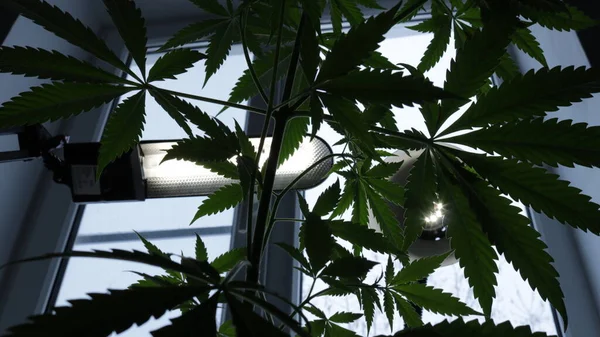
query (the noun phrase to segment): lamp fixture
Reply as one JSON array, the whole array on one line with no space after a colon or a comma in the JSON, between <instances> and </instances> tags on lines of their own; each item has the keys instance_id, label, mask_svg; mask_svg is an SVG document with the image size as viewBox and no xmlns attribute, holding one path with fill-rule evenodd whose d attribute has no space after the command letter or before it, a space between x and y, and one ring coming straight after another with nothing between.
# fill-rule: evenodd
<instances>
[{"instance_id":1,"label":"lamp fixture","mask_svg":"<svg viewBox=\"0 0 600 337\"><path fill-rule=\"evenodd\" d=\"M447 216L442 199L432 202L431 212L423 216L423 231L420 237L409 247L407 252L411 260L443 254L451 251L450 241L447 235L447 224L445 221ZM386 158L385 162L403 162L399 170L393 175L389 179L395 183L403 186L406 185L409 173L417 159L423 153L423 149L418 151L398 151L392 156ZM390 204L392 210L399 225L403 227L404 219L404 208L394 204ZM369 213L369 227L381 232L380 227L372 213ZM443 266L453 264L457 262L454 254L450 254L442 263Z\"/></svg>"},{"instance_id":2,"label":"lamp fixture","mask_svg":"<svg viewBox=\"0 0 600 337\"><path fill-rule=\"evenodd\" d=\"M36 157L42 157L46 167L53 171L55 181L70 187L73 201L81 203L128 201L172 197L201 196L210 195L222 187L237 181L221 176L200 165L182 160L169 160L162 163L167 151L177 142L176 140L144 141L106 166L98 180L96 176L100 143L68 143L68 138L63 136L51 137L41 125L19 129L4 130L2 134L13 132L18 135L20 150L7 153L0 152L0 162L23 160L30 160ZM300 176L294 187L296 189L308 189L321 183L333 165L333 157L326 158L333 153L331 147L319 137L310 138L306 137L296 152L278 167L274 185L274 190L281 190ZM271 143L271 137L265 140L264 152L268 153ZM250 138L251 143L257 148L260 138ZM259 167L268 159L265 154ZM61 159L58 154L58 148L63 151ZM314 165L312 169L300 177L301 174Z\"/></svg>"}]
</instances>

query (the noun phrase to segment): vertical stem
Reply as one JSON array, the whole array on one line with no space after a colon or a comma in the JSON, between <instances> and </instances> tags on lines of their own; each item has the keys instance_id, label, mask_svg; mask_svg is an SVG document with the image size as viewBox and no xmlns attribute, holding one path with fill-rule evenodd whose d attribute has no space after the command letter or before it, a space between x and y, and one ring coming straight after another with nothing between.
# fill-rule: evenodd
<instances>
[{"instance_id":1,"label":"vertical stem","mask_svg":"<svg viewBox=\"0 0 600 337\"><path fill-rule=\"evenodd\" d=\"M273 190L275 177L278 164L280 151L283 144L283 138L287 121L287 117L283 114L275 118L275 126L272 138L272 142L268 159L263 185L263 190L259 204L257 216L253 236L252 251L249 260L251 264L247 276L246 280L253 283L257 283L259 279L263 242L265 238L265 232L266 226L269 220L269 216L271 203L271 198Z\"/></svg>"}]
</instances>

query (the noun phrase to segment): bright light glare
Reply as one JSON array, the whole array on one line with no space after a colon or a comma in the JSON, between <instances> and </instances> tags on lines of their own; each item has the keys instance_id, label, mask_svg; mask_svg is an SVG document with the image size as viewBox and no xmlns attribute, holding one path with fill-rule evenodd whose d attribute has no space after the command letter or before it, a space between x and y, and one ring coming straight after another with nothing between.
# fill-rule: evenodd
<instances>
[{"instance_id":1,"label":"bright light glare","mask_svg":"<svg viewBox=\"0 0 600 337\"><path fill-rule=\"evenodd\" d=\"M425 222L427 223L426 228L431 229L435 229L443 227L443 224L438 224L439 221L443 219L444 215L444 211L443 213L444 208L443 204L438 202L433 202L434 208L432 212L431 212L429 216L425 217Z\"/></svg>"}]
</instances>

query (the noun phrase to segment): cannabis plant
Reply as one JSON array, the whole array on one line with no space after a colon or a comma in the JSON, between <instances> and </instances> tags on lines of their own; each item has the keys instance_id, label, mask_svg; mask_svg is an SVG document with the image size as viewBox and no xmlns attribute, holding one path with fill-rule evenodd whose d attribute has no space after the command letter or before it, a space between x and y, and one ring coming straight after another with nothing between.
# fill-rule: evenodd
<instances>
[{"instance_id":1,"label":"cannabis plant","mask_svg":"<svg viewBox=\"0 0 600 337\"><path fill-rule=\"evenodd\" d=\"M105 7L140 73L135 72L87 27L66 12L41 0L5 0L1 3L72 44L94 55L105 68L57 52L24 46L0 47L0 71L50 80L4 103L0 109L0 127L27 125L67 118L118 100L103 131L97 172L138 144L144 124L146 99L153 99L190 135L166 152L166 160L188 160L236 181L223 187L200 204L194 220L244 203L258 206L255 214L249 206L247 244L209 262L203 240L198 236L195 257L167 254L143 238L147 252L121 250L49 254L40 258L81 256L136 261L164 269L163 275L140 274L140 281L127 289L91 295L10 329L9 336L107 336L177 309L182 315L151 334L157 336L357 336L338 324L363 318L371 325L375 309L383 310L391 322L395 313L401 314L407 326L395 336L531 336L530 328L502 324L456 321L424 326L418 311L423 309L454 316L481 315L489 318L495 293L498 253L503 254L532 288L553 305L567 326L567 314L553 261L539 235L507 196L564 224L599 235L600 231L600 207L575 187L546 170L547 166L599 166L600 128L546 116L600 91L600 73L593 69L569 67L548 68L541 49L530 29L533 24L556 30L582 29L595 24L580 11L558 0L408 0L384 9L376 0L248 0L239 1L190 0L211 16L178 31L159 50L165 52L149 70L146 66L147 41L144 17L134 1L104 0ZM332 154L336 161L330 174L344 178L326 189L311 208L299 194L303 216L298 247L279 245L281 254L290 254L305 275L323 281L328 287L295 304L260 284L261 258L277 221L276 210L285 193L294 193L294 182L281 191L273 191L278 165L290 157L305 137L316 137L325 123L333 127L347 145L343 153ZM234 43L241 43L247 67L226 101L162 89L154 84L181 74L203 59L206 69L205 84L219 70ZM406 24L425 7L432 16L409 28L435 35L418 65L392 64L376 49L393 26ZM449 294L419 282L441 265L450 253L456 257L482 309L480 313ZM255 148L239 125L233 130L192 104L193 99L266 116L260 144ZM425 218L434 203L442 203L445 212L444 237L450 240L452 252L419 259L409 258L410 246L427 235ZM329 317L310 303L319 296L357 296L363 313L339 313ZM428 132L397 129L391 108L419 105ZM438 63L452 39L457 51L449 67L443 88L434 86L424 73ZM521 73L506 50L510 42L540 62L542 68ZM362 256L366 249L390 256L383 274L374 284L365 278L376 263ZM388 159L404 151L415 161L405 182L388 179L402 169L402 163ZM225 307L232 319L219 326L215 319L217 307ZM201 40L209 41L205 54L185 46ZM330 14L332 31L322 30L321 17L325 11ZM266 108L244 105L251 98L264 101ZM266 299L278 298L289 307L285 310ZM464 113L449 127L446 122L460 110ZM492 87L490 78L495 74L504 81ZM339 244L343 239L354 247L352 253ZM272 137L272 144L264 156L266 136ZM370 216L378 225L379 231L368 226ZM371 16L362 15L365 7L378 14ZM351 221L340 218L349 209ZM274 95L279 84L284 88L281 95ZM266 155L265 166L256 164ZM309 321L306 311L317 317Z\"/></svg>"}]
</instances>

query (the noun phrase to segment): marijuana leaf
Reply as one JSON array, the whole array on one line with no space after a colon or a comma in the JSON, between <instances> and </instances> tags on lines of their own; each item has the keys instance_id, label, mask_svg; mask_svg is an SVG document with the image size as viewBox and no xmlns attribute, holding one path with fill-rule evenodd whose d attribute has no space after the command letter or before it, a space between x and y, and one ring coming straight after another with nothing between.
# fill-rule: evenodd
<instances>
[{"instance_id":1,"label":"marijuana leaf","mask_svg":"<svg viewBox=\"0 0 600 337\"><path fill-rule=\"evenodd\" d=\"M109 118L102 136L98 160L97 177L99 177L104 168L111 162L129 150L138 143L145 124L145 91L141 91L136 94L126 99L118 105L114 112Z\"/></svg>"},{"instance_id":2,"label":"marijuana leaf","mask_svg":"<svg viewBox=\"0 0 600 337\"><path fill-rule=\"evenodd\" d=\"M191 223L206 215L214 214L222 212L239 204L243 199L244 195L240 184L231 184L223 187L216 191L203 201L195 215Z\"/></svg>"},{"instance_id":3,"label":"marijuana leaf","mask_svg":"<svg viewBox=\"0 0 600 337\"><path fill-rule=\"evenodd\" d=\"M158 81L166 79L176 79L175 76L186 72L195 63L206 58L206 55L195 50L185 48L172 50L166 53L158 59L152 68L149 72L147 80L149 82Z\"/></svg>"},{"instance_id":4,"label":"marijuana leaf","mask_svg":"<svg viewBox=\"0 0 600 337\"><path fill-rule=\"evenodd\" d=\"M521 76L517 76L513 80L504 83L498 87L491 88L489 92L470 107L457 121L444 131L445 134L468 127L475 127L484 126L526 118L545 116L546 112L557 111L559 107L569 106L574 102L579 102L584 98L591 98L593 93L600 92L600 72L594 69L568 67L563 69L557 67L550 69L541 69L536 72L532 70Z\"/></svg>"}]
</instances>

